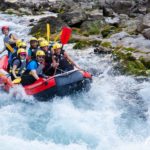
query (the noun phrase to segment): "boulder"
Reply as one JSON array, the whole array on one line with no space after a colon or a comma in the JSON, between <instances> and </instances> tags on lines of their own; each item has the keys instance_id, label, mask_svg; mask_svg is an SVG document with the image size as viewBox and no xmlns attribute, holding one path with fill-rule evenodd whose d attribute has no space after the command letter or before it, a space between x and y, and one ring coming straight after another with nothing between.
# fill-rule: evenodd
<instances>
[{"instance_id":1,"label":"boulder","mask_svg":"<svg viewBox=\"0 0 150 150\"><path fill-rule=\"evenodd\" d=\"M105 18L105 22L110 25L118 27L120 23L120 19L119 16L115 16L117 17L107 17Z\"/></svg>"},{"instance_id":2,"label":"boulder","mask_svg":"<svg viewBox=\"0 0 150 150\"><path fill-rule=\"evenodd\" d=\"M94 48L94 53L103 54L108 54L112 53L112 49L101 46L97 46L99 47Z\"/></svg>"},{"instance_id":3,"label":"boulder","mask_svg":"<svg viewBox=\"0 0 150 150\"><path fill-rule=\"evenodd\" d=\"M32 34L34 36L39 37L41 36L46 37L46 25L48 22L51 26L51 34L55 33L60 31L62 27L66 25L60 18L54 17L50 16L52 17L48 17L40 19L37 24L32 27L30 34Z\"/></svg>"},{"instance_id":4,"label":"boulder","mask_svg":"<svg viewBox=\"0 0 150 150\"><path fill-rule=\"evenodd\" d=\"M107 17L114 17L114 12L111 8L103 7L103 15Z\"/></svg>"},{"instance_id":5,"label":"boulder","mask_svg":"<svg viewBox=\"0 0 150 150\"><path fill-rule=\"evenodd\" d=\"M99 9L95 9L91 11L86 11L85 13L88 19L88 20L92 20L103 19L103 11Z\"/></svg>"},{"instance_id":6,"label":"boulder","mask_svg":"<svg viewBox=\"0 0 150 150\"><path fill-rule=\"evenodd\" d=\"M115 0L114 2L113 0L113 5L111 7L115 12L120 13L126 14L130 14L132 8L135 4L134 0Z\"/></svg>"},{"instance_id":7,"label":"boulder","mask_svg":"<svg viewBox=\"0 0 150 150\"><path fill-rule=\"evenodd\" d=\"M137 26L137 31L140 32L141 32L145 29L150 28L150 13L149 13L145 15L140 17L139 20L139 22Z\"/></svg>"},{"instance_id":8,"label":"boulder","mask_svg":"<svg viewBox=\"0 0 150 150\"><path fill-rule=\"evenodd\" d=\"M59 15L60 18L70 26L75 27L79 25L81 25L81 23L87 19L85 12L80 9L77 9L71 12L66 12L62 14Z\"/></svg>"},{"instance_id":9,"label":"boulder","mask_svg":"<svg viewBox=\"0 0 150 150\"><path fill-rule=\"evenodd\" d=\"M150 28L146 28L148 29L144 29L142 33L145 38L150 39Z\"/></svg>"}]
</instances>

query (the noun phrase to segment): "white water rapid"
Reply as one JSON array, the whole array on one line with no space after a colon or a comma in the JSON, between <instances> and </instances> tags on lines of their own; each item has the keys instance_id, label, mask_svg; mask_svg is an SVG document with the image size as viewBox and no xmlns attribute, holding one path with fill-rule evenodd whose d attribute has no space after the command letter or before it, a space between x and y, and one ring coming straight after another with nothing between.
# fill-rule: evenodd
<instances>
[{"instance_id":1,"label":"white water rapid","mask_svg":"<svg viewBox=\"0 0 150 150\"><path fill-rule=\"evenodd\" d=\"M71 50L72 45L68 45L66 48L68 52L79 65L93 74L93 83L90 91L86 93L81 93L74 95L67 96L62 98L58 97L53 98L53 101L45 102L38 102L32 97L28 97L27 95L19 96L18 94L17 99L13 98L11 92L10 95L0 90L0 150L77 150L150 150L150 79L140 77L136 78L129 76L121 75L117 70L113 69L114 63L112 63L111 56L109 55L98 56L93 53L93 47L86 50ZM29 22L28 17L17 17L13 15L8 15L0 14L0 27L4 25L9 25L12 31L18 35L18 37L22 38L28 41L29 36L27 35L30 29L28 26ZM2 34L0 32L0 44L2 49L3 45ZM20 88L16 89L21 92Z\"/></svg>"}]
</instances>

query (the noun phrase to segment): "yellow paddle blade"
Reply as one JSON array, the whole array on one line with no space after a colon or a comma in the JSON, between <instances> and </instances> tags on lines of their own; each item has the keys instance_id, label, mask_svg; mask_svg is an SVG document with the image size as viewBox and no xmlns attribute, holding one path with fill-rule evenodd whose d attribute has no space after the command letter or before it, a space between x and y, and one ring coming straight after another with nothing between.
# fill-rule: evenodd
<instances>
[{"instance_id":1,"label":"yellow paddle blade","mask_svg":"<svg viewBox=\"0 0 150 150\"><path fill-rule=\"evenodd\" d=\"M14 49L12 48L10 44L6 43L5 42L5 46L8 48L11 53L14 53Z\"/></svg>"},{"instance_id":2,"label":"yellow paddle blade","mask_svg":"<svg viewBox=\"0 0 150 150\"><path fill-rule=\"evenodd\" d=\"M59 40L61 33L62 35L62 31L55 37L54 42L58 41L58 38Z\"/></svg>"},{"instance_id":3,"label":"yellow paddle blade","mask_svg":"<svg viewBox=\"0 0 150 150\"><path fill-rule=\"evenodd\" d=\"M50 31L51 33L50 28L50 24L45 25L47 26L47 40L49 43L50 39Z\"/></svg>"},{"instance_id":4,"label":"yellow paddle blade","mask_svg":"<svg viewBox=\"0 0 150 150\"><path fill-rule=\"evenodd\" d=\"M15 79L11 82L14 84L19 84L21 82L21 78L16 78L18 79Z\"/></svg>"}]
</instances>

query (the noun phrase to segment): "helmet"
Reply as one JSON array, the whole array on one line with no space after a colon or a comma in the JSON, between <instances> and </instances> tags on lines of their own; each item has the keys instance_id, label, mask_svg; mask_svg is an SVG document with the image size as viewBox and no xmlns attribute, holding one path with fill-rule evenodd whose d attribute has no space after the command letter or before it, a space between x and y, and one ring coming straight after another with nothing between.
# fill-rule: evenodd
<instances>
[{"instance_id":1,"label":"helmet","mask_svg":"<svg viewBox=\"0 0 150 150\"><path fill-rule=\"evenodd\" d=\"M39 37L38 39L38 43L39 42L45 41L45 38L41 37Z\"/></svg>"},{"instance_id":2,"label":"helmet","mask_svg":"<svg viewBox=\"0 0 150 150\"><path fill-rule=\"evenodd\" d=\"M25 53L26 55L26 50L22 48L19 48L17 52L17 55L22 54L20 53Z\"/></svg>"},{"instance_id":3,"label":"helmet","mask_svg":"<svg viewBox=\"0 0 150 150\"><path fill-rule=\"evenodd\" d=\"M45 52L41 50L39 50L36 52L36 56L45 56Z\"/></svg>"},{"instance_id":4,"label":"helmet","mask_svg":"<svg viewBox=\"0 0 150 150\"><path fill-rule=\"evenodd\" d=\"M26 47L27 46L25 42L21 42L18 44L18 48L22 47Z\"/></svg>"},{"instance_id":5,"label":"helmet","mask_svg":"<svg viewBox=\"0 0 150 150\"><path fill-rule=\"evenodd\" d=\"M30 43L32 41L38 41L37 38L33 37L30 39Z\"/></svg>"},{"instance_id":6,"label":"helmet","mask_svg":"<svg viewBox=\"0 0 150 150\"><path fill-rule=\"evenodd\" d=\"M62 48L62 44L56 43L53 45L53 49L52 47L53 50Z\"/></svg>"},{"instance_id":7,"label":"helmet","mask_svg":"<svg viewBox=\"0 0 150 150\"><path fill-rule=\"evenodd\" d=\"M40 47L44 47L49 45L48 41L45 40L40 42Z\"/></svg>"},{"instance_id":8,"label":"helmet","mask_svg":"<svg viewBox=\"0 0 150 150\"><path fill-rule=\"evenodd\" d=\"M7 26L2 26L1 31L2 29L2 31L6 29L9 30L9 27Z\"/></svg>"},{"instance_id":9,"label":"helmet","mask_svg":"<svg viewBox=\"0 0 150 150\"><path fill-rule=\"evenodd\" d=\"M16 41L16 46L19 47L19 44L23 41L19 39Z\"/></svg>"}]
</instances>

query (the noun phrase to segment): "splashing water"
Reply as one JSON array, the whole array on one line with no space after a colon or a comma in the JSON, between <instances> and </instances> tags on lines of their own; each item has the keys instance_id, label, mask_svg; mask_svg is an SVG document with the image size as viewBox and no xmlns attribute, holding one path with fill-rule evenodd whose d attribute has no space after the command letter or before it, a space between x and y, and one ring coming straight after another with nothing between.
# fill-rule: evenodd
<instances>
[{"instance_id":1,"label":"splashing water","mask_svg":"<svg viewBox=\"0 0 150 150\"><path fill-rule=\"evenodd\" d=\"M93 47L86 50L71 50L73 45L67 45L66 48L68 52L81 67L93 73L93 83L90 91L86 93L80 93L68 96L62 98L58 97L53 98L52 101L46 102L39 102L32 97L26 96L22 88L14 89L21 93L17 95L17 99L13 97L13 91L8 94L2 91L0 94L0 150L44 150L99 150L149 150L150 144L150 120L149 116L150 98L150 83L149 78L135 77L116 74L116 70L113 69L113 63L110 55L96 56L93 52ZM13 31L18 34L18 36L28 41L29 36L27 35L30 29L27 25L30 23L27 17L20 17L5 15L1 14L1 17L5 19L0 21L0 27L5 24L10 26ZM2 34L0 34L0 44L3 45Z\"/></svg>"}]
</instances>

